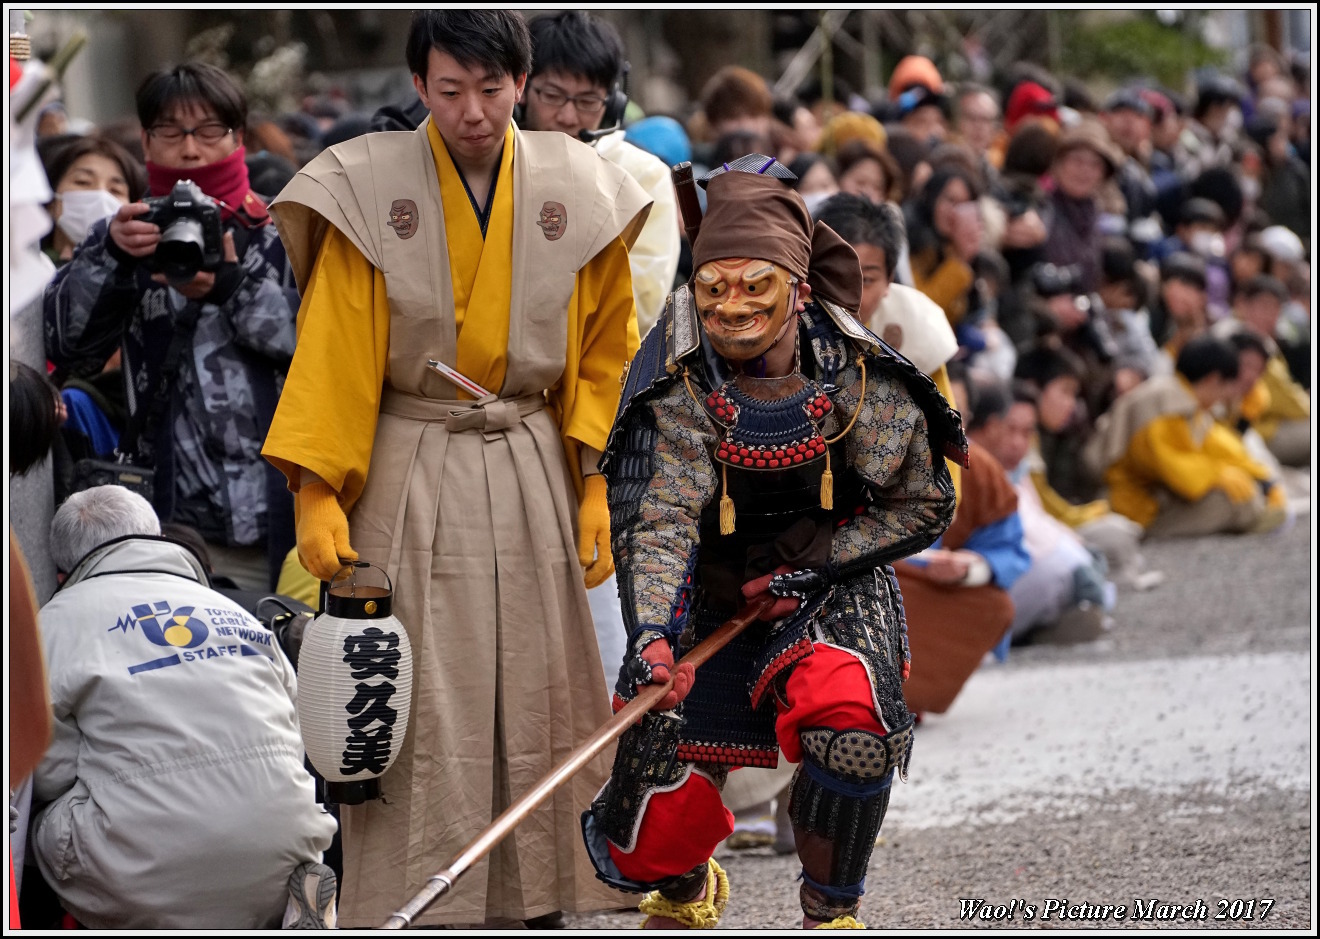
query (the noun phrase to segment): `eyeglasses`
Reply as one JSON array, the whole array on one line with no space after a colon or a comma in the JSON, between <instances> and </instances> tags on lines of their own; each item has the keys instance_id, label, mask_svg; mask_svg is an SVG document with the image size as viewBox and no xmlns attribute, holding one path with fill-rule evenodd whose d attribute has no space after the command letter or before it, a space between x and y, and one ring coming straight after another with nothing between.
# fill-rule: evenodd
<instances>
[{"instance_id":1,"label":"eyeglasses","mask_svg":"<svg viewBox=\"0 0 1320 939\"><path fill-rule=\"evenodd\" d=\"M559 109L567 102L571 101L578 114L589 115L600 112L605 107L606 99L596 95L585 95L569 96L559 90L542 88L533 86L532 90L537 94L543 103L552 108Z\"/></svg>"},{"instance_id":2,"label":"eyeglasses","mask_svg":"<svg viewBox=\"0 0 1320 939\"><path fill-rule=\"evenodd\" d=\"M187 136L195 135L198 141L205 143L214 143L218 142L231 133L231 128L220 122L208 122L193 128L185 128L175 125L166 124L154 126L147 130L148 135L155 139L170 143L179 143Z\"/></svg>"}]
</instances>

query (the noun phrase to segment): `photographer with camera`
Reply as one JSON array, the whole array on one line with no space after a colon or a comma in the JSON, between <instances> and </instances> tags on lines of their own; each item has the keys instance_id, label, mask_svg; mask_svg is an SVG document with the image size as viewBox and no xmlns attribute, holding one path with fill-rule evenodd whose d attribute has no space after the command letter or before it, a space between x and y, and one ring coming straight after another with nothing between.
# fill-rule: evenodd
<instances>
[{"instance_id":1,"label":"photographer with camera","mask_svg":"<svg viewBox=\"0 0 1320 939\"><path fill-rule=\"evenodd\" d=\"M73 375L94 373L117 347L121 349L129 416L119 455L144 479L160 518L192 525L203 533L219 568L250 589L270 589L277 566L292 545L292 500L281 480L259 454L294 347L298 296L282 244L261 199L250 189L242 142L248 107L241 89L223 70L201 63L188 63L151 74L138 89L136 100L149 181L149 198L123 206L107 221L97 222L48 288L43 302L48 356ZM90 473L88 484L103 481Z\"/></svg>"}]
</instances>

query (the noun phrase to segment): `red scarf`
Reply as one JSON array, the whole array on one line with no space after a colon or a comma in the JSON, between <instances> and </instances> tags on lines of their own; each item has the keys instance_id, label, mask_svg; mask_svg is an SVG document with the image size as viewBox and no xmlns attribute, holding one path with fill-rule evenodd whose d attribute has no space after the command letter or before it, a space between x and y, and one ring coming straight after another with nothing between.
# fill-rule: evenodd
<instances>
[{"instance_id":1,"label":"red scarf","mask_svg":"<svg viewBox=\"0 0 1320 939\"><path fill-rule=\"evenodd\" d=\"M210 164L189 168L164 167L148 161L146 165L148 173L149 193L152 197L167 196L179 180L189 179L198 185L205 194L221 203L222 217L238 217L236 211L241 206L247 218L262 225L269 219L265 204L250 188L248 169L245 160L245 147L239 146L228 157Z\"/></svg>"}]
</instances>

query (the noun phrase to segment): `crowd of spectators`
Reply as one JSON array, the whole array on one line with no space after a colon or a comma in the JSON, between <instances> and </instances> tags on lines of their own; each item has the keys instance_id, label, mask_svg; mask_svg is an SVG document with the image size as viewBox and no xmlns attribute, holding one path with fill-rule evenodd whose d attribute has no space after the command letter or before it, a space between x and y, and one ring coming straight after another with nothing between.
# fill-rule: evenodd
<instances>
[{"instance_id":1,"label":"crowd of spectators","mask_svg":"<svg viewBox=\"0 0 1320 939\"><path fill-rule=\"evenodd\" d=\"M691 252L661 167L691 160L697 174L753 153L779 158L808 207L857 249L865 281L860 320L932 378L961 412L973 444L954 527L932 550L898 565L914 652L908 704L917 712L943 712L988 652L1002 659L1023 642L1086 643L1121 625L1120 592L1158 587L1162 576L1141 561L1143 538L1272 531L1290 520L1285 476L1310 462L1310 200L1309 81L1271 48L1253 47L1245 75L1203 72L1178 89L1140 80L1099 97L1025 62L990 84L946 82L935 62L914 54L897 63L881 100L824 92L818 81L778 98L763 75L738 66L720 69L686 114L643 114L635 101L591 142L669 202L651 221L655 259L634 258L639 322L649 328L668 289L691 277ZM265 204L322 148L407 119L406 106L319 94L285 114L249 113L236 79L211 66L187 64L158 73L139 91L136 116L96 128L50 104L39 120L37 150L49 181L51 230L41 246L58 270L43 299L47 374L11 363L11 451L25 472L53 445L57 504L75 496L84 465L126 454L153 473L151 503L128 506L150 522L171 523L241 588L273 592L295 559L291 497L259 452L293 349L299 297ZM144 261L157 246L138 220L141 201L188 177L206 179L223 202L224 262L215 272L174 279ZM606 106L621 49L598 69L573 66L572 46L545 18L537 40L561 57L536 68L521 123L590 138L603 120L578 102ZM121 532L133 539L104 560L161 551L190 579L205 582L192 557L149 539L160 529ZM304 798L304 850L275 862L282 871L326 847L322 821ZM65 799L48 768L38 776L38 797ZM266 897L252 916L254 926L278 916L280 898ZM80 549L67 558L61 573L93 577ZM73 903L88 924L133 925ZM291 717L276 680L266 697ZM559 18L560 28L588 29L589 23Z\"/></svg>"}]
</instances>

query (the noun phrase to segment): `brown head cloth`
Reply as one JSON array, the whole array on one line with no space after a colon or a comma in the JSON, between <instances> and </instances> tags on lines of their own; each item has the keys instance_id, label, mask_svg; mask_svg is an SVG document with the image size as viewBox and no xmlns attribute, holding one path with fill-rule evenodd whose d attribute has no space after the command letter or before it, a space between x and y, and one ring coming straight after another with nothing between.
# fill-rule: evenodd
<instances>
[{"instance_id":1,"label":"brown head cloth","mask_svg":"<svg viewBox=\"0 0 1320 939\"><path fill-rule=\"evenodd\" d=\"M813 223L800 195L775 176L731 170L710 178L706 184L707 208L693 247L693 270L713 260L742 257L765 259L778 264L811 285L814 295L823 297L855 314L861 299L861 270L855 251L825 224Z\"/></svg>"}]
</instances>

